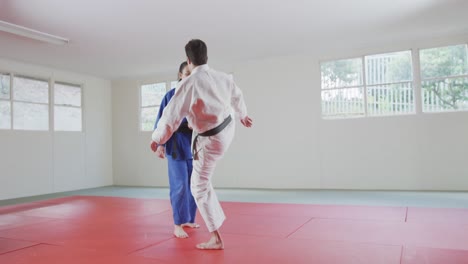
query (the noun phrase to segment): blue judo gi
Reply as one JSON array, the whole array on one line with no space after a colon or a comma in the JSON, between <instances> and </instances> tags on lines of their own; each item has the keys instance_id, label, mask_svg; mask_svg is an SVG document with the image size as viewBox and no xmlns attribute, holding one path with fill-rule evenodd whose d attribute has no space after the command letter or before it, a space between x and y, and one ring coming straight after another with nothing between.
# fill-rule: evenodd
<instances>
[{"instance_id":1,"label":"blue judo gi","mask_svg":"<svg viewBox=\"0 0 468 264\"><path fill-rule=\"evenodd\" d=\"M170 194L170 199L173 212L174 225L180 225L186 223L195 223L195 216L197 207L190 189L191 176L192 172L192 161L193 159L191 149L192 132L188 127L188 121L184 118L179 128L164 145L165 145L166 155L168 162L168 167ZM166 94L161 103L154 127L155 130L162 115L163 111L175 93L175 87L168 92Z\"/></svg>"}]
</instances>

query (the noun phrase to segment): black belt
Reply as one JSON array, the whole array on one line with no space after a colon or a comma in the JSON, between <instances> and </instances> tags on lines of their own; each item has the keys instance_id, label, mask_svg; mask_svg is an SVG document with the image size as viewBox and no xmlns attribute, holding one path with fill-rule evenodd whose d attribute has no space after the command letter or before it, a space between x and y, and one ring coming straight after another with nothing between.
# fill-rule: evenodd
<instances>
[{"instance_id":1,"label":"black belt","mask_svg":"<svg viewBox=\"0 0 468 264\"><path fill-rule=\"evenodd\" d=\"M190 129L187 122L183 122L176 131L173 136L174 136L174 138L172 148L172 158L175 159L178 157L177 154L178 149L177 140L177 133L191 134L192 133L192 129Z\"/></svg>"},{"instance_id":2,"label":"black belt","mask_svg":"<svg viewBox=\"0 0 468 264\"><path fill-rule=\"evenodd\" d=\"M190 128L189 127L187 122L183 122L185 123L181 123L181 125L179 127L176 131L176 132L183 133L191 134L192 133L192 129Z\"/></svg>"},{"instance_id":3,"label":"black belt","mask_svg":"<svg viewBox=\"0 0 468 264\"><path fill-rule=\"evenodd\" d=\"M232 118L230 114L221 124L214 128L204 132L196 135L193 141L192 146L193 159L196 160L198 160L198 151L196 151L196 147L197 141L199 136L206 137L213 136L221 132L232 120Z\"/></svg>"}]
</instances>

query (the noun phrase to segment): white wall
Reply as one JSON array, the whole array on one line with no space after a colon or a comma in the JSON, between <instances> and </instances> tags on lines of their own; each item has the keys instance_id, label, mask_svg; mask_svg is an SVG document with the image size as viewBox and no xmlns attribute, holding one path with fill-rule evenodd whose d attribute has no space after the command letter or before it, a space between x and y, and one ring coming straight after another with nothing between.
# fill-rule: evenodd
<instances>
[{"instance_id":1,"label":"white wall","mask_svg":"<svg viewBox=\"0 0 468 264\"><path fill-rule=\"evenodd\" d=\"M24 131L14 130L0 130L0 199L6 199L44 194L110 185L113 185L112 170L112 138L111 85L110 81L89 76L4 59L0 59L0 71L72 83L83 84L83 132Z\"/></svg>"},{"instance_id":2,"label":"white wall","mask_svg":"<svg viewBox=\"0 0 468 264\"><path fill-rule=\"evenodd\" d=\"M112 82L113 142L113 149L114 185L156 186L168 186L168 180L166 175L167 167L166 162L158 159L150 150L151 132L140 132L139 115L139 90L140 85L153 82L171 80L175 77L170 75L154 79L143 78L139 80L124 80Z\"/></svg>"},{"instance_id":3,"label":"white wall","mask_svg":"<svg viewBox=\"0 0 468 264\"><path fill-rule=\"evenodd\" d=\"M339 120L321 120L320 97L320 79L319 62L325 59L336 59L371 54L468 42L468 36L454 36L456 37L383 44L378 47L341 48L302 56L275 58L254 61L235 66L233 70L236 82L243 89L250 115L254 118L254 127L246 130L238 123L236 137L230 149L215 171L214 182L216 187L263 188L332 189L453 190L468 190L468 112L364 118ZM150 132L138 132L138 86L144 81L140 79L113 82L114 178L116 185L167 186L166 162L158 160L149 150ZM155 81L162 81L166 79L155 77Z\"/></svg>"}]
</instances>

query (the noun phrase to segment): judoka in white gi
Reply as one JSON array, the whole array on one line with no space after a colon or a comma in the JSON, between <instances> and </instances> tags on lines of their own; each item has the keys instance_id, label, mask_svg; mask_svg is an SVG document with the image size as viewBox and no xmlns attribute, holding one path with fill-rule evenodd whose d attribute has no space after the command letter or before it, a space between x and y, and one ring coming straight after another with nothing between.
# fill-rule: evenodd
<instances>
[{"instance_id":1,"label":"judoka in white gi","mask_svg":"<svg viewBox=\"0 0 468 264\"><path fill-rule=\"evenodd\" d=\"M250 127L254 121L248 116L241 90L237 87L230 75L211 69L207 64L208 57L206 44L202 40L195 39L188 42L185 47L187 62L191 71L191 75L179 83L174 96L166 107L156 129L152 135L152 140L159 144L164 144L178 128L183 118L187 118L189 125L194 131L192 141L194 159L191 183L191 190L200 213L204 220L211 235L209 241L196 245L200 249L223 249L224 245L219 230L225 219L225 215L215 193L211 182L211 178L217 162L221 158L231 143L235 133L235 122L231 121L235 111L244 127Z\"/></svg>"}]
</instances>

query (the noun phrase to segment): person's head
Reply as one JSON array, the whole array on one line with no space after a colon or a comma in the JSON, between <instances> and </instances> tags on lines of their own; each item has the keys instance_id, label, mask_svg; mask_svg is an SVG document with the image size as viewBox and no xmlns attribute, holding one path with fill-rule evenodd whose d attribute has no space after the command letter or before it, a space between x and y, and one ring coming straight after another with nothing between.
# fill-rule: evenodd
<instances>
[{"instance_id":1,"label":"person's head","mask_svg":"<svg viewBox=\"0 0 468 264\"><path fill-rule=\"evenodd\" d=\"M189 76L191 72L186 61L185 61L180 64L178 74L178 81L182 81L180 80L184 79Z\"/></svg>"},{"instance_id":2,"label":"person's head","mask_svg":"<svg viewBox=\"0 0 468 264\"><path fill-rule=\"evenodd\" d=\"M185 47L185 51L187 56L187 61L190 68L192 69L197 66L201 65L206 64L208 60L207 51L207 47L205 43L201 40L197 39L192 39L187 43Z\"/></svg>"}]
</instances>

